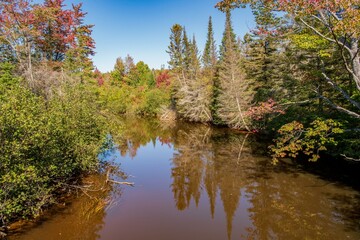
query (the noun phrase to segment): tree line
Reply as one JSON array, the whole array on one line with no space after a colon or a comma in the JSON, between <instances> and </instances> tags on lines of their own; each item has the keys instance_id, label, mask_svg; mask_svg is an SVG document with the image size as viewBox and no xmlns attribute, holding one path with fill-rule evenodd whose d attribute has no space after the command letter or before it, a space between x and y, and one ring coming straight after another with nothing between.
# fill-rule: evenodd
<instances>
[{"instance_id":1,"label":"tree line","mask_svg":"<svg viewBox=\"0 0 360 240\"><path fill-rule=\"evenodd\" d=\"M319 152L335 153L348 160L358 160L360 95L359 80L360 73L359 38L359 11L355 1L317 1L313 4L303 1L249 1L223 0L215 6L226 15L225 28L220 46L215 43L211 17L209 18L207 40L204 49L200 55L195 37L189 38L184 26L176 24L171 27L170 43L167 51L170 57L169 66L173 75L172 106L180 118L198 122L208 122L246 131L261 132L267 135L277 134L271 149L274 162L285 156L295 157L305 155L314 162L320 157ZM242 38L237 37L232 26L231 13L240 7L250 7L255 18L256 27ZM338 149L333 148L338 144Z\"/></svg>"}]
</instances>

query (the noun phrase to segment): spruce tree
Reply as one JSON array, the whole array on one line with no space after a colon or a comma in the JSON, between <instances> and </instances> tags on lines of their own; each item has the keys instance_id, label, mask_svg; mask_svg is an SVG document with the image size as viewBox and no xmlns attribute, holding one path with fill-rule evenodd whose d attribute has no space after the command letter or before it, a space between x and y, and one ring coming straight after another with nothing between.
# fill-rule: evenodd
<instances>
[{"instance_id":1,"label":"spruce tree","mask_svg":"<svg viewBox=\"0 0 360 240\"><path fill-rule=\"evenodd\" d=\"M225 55L227 44L228 38L231 43L234 43L233 46L237 50L236 40L236 36L233 29L231 19L231 11L229 8L225 10L226 15L225 30L223 34L222 43L220 47L220 60Z\"/></svg>"},{"instance_id":2,"label":"spruce tree","mask_svg":"<svg viewBox=\"0 0 360 240\"><path fill-rule=\"evenodd\" d=\"M180 72L183 68L183 60L184 62L183 55L183 43L182 45L183 39L183 28L182 26L178 24L174 24L171 29L170 42L170 46L169 44L167 52L170 56L170 60L168 63L171 69L177 72Z\"/></svg>"},{"instance_id":3,"label":"spruce tree","mask_svg":"<svg viewBox=\"0 0 360 240\"><path fill-rule=\"evenodd\" d=\"M191 42L190 43L190 71L191 77L196 78L198 75L200 71L200 65L199 52L195 36L194 34Z\"/></svg>"},{"instance_id":4,"label":"spruce tree","mask_svg":"<svg viewBox=\"0 0 360 240\"><path fill-rule=\"evenodd\" d=\"M192 51L191 42L190 42L185 28L183 28L182 46L183 54L183 64L184 74L186 78L190 78L189 77L191 70L191 59Z\"/></svg>"},{"instance_id":5,"label":"spruce tree","mask_svg":"<svg viewBox=\"0 0 360 240\"><path fill-rule=\"evenodd\" d=\"M279 35L279 31L282 23L279 17L276 16L266 4L261 1L253 3L251 6L255 17L256 27L252 32L252 34L248 35L245 43L247 46L247 50L245 53L247 57L246 68L248 77L252 79L256 82L256 92L255 100L259 102L267 101L270 98L275 98L281 84L282 74L280 70L281 62L279 51L281 47L281 40Z\"/></svg>"},{"instance_id":6,"label":"spruce tree","mask_svg":"<svg viewBox=\"0 0 360 240\"><path fill-rule=\"evenodd\" d=\"M207 39L205 47L202 58L202 62L204 67L204 70L207 71L213 72L215 69L217 62L217 57L218 59L216 45L215 43L213 29L212 20L211 16L209 17L208 28Z\"/></svg>"},{"instance_id":7,"label":"spruce tree","mask_svg":"<svg viewBox=\"0 0 360 240\"><path fill-rule=\"evenodd\" d=\"M224 123L233 128L250 130L249 121L246 116L246 112L250 106L252 99L252 93L249 82L246 80L244 71L241 67L241 56L234 32L231 23L231 17L230 10L226 10L226 21L224 34L221 51L219 70L219 77L218 81L219 87L219 92L217 100L218 104L217 109L217 115Z\"/></svg>"}]
</instances>

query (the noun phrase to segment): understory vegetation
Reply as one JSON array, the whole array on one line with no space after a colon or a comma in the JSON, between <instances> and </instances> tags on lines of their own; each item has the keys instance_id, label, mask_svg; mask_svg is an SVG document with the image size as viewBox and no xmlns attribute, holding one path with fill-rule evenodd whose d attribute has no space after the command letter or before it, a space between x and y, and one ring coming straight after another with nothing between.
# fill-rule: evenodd
<instances>
[{"instance_id":1,"label":"understory vegetation","mask_svg":"<svg viewBox=\"0 0 360 240\"><path fill-rule=\"evenodd\" d=\"M32 218L40 215L44 208L57 201L59 196L72 190L74 186L80 184L81 176L99 169L99 161L97 157L101 148L104 135L103 119L99 113L96 96L92 90L96 82L93 80L92 63L89 57L93 54L94 45L91 36L91 26L83 24L84 14L81 9L81 5L74 5L72 9L66 9L61 1L46 1L41 4L32 5L27 1L0 1L0 144L0 225L5 226L17 220Z\"/></svg>"},{"instance_id":2,"label":"understory vegetation","mask_svg":"<svg viewBox=\"0 0 360 240\"><path fill-rule=\"evenodd\" d=\"M0 118L0 163L0 216L2 225L20 217L24 218L38 216L42 208L55 200L53 193L67 188L67 184L83 173L96 170L99 165L97 158L102 136L101 126L95 105L91 105L91 95L81 85L74 83L65 83L47 100L42 96L36 95L23 85L22 80L14 77L8 71L10 66L6 64L7 70L0 66L1 73L0 108L1 113ZM4 86L6 80L6 89Z\"/></svg>"}]
</instances>

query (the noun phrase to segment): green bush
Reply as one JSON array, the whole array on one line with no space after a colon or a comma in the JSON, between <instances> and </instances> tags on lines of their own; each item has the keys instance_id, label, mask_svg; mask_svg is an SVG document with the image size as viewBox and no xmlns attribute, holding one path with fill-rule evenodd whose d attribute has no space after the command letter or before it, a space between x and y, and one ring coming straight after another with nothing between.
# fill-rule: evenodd
<instances>
[{"instance_id":1,"label":"green bush","mask_svg":"<svg viewBox=\"0 0 360 240\"><path fill-rule=\"evenodd\" d=\"M101 125L96 112L96 106L92 105L92 101L89 94L80 86L66 87L50 100L46 101L41 97L34 95L31 91L16 84L0 93L0 181L0 220L4 225L18 218L25 218L37 216L43 207L52 202L56 191L64 188L66 183L87 171L95 170L98 165L97 155L101 142Z\"/></svg>"},{"instance_id":2,"label":"green bush","mask_svg":"<svg viewBox=\"0 0 360 240\"><path fill-rule=\"evenodd\" d=\"M156 88L154 88L143 93L142 100L140 104L137 109L138 116L139 115L152 116L156 116L159 112L161 108L161 106L165 106L169 105L170 99L169 95L166 92Z\"/></svg>"},{"instance_id":3,"label":"green bush","mask_svg":"<svg viewBox=\"0 0 360 240\"><path fill-rule=\"evenodd\" d=\"M138 86L136 87L132 86L124 85L120 87L116 86L112 86L105 88L100 89L99 99L101 104L106 109L111 112L115 114L137 115L140 116L156 116L160 110L162 105L166 106L170 104L170 95L168 91L163 89L156 88L152 88L145 86Z\"/></svg>"}]
</instances>

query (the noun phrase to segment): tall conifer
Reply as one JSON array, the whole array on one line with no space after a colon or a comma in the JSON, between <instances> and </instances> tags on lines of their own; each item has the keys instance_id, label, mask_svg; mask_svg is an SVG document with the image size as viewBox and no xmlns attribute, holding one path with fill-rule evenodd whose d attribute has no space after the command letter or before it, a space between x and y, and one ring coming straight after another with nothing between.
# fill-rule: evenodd
<instances>
[{"instance_id":1,"label":"tall conifer","mask_svg":"<svg viewBox=\"0 0 360 240\"><path fill-rule=\"evenodd\" d=\"M216 66L218 56L217 55L217 51L215 42L214 37L212 21L211 15L209 18L208 27L207 39L205 47L202 58L202 61L205 71L208 70L214 70Z\"/></svg>"}]
</instances>

